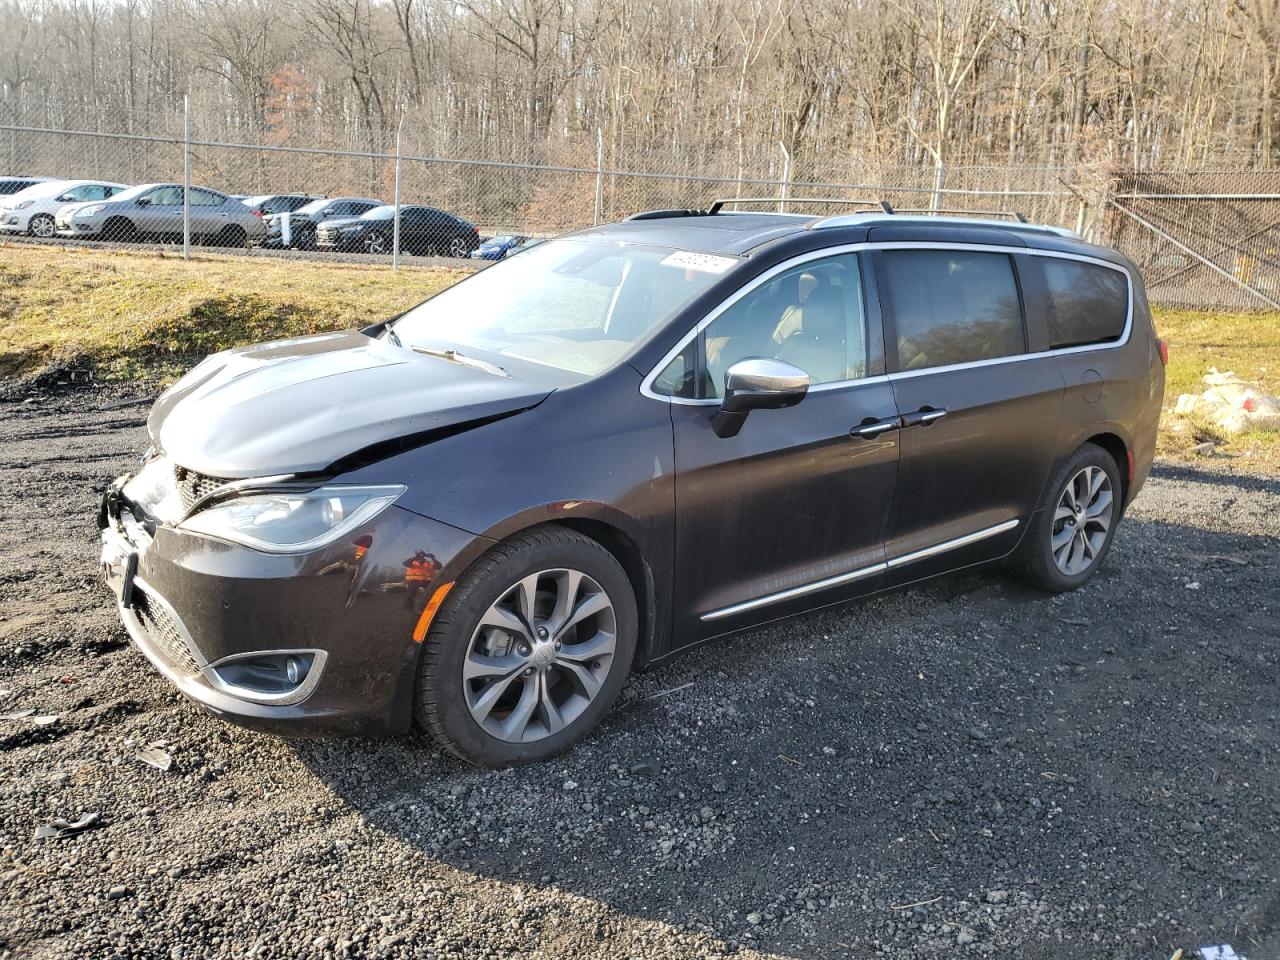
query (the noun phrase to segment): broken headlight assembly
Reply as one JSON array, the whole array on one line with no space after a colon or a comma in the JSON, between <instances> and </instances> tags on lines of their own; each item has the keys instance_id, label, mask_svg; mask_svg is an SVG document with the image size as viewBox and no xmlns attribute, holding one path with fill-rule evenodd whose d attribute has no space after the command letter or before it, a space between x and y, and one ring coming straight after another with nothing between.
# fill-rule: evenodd
<instances>
[{"instance_id":1,"label":"broken headlight assembly","mask_svg":"<svg viewBox=\"0 0 1280 960\"><path fill-rule=\"evenodd\" d=\"M240 544L261 551L275 553L293 553L309 551L331 542L372 519L396 500L405 488L401 485L355 486L333 485L305 492L249 492L207 508L181 521L179 529Z\"/></svg>"}]
</instances>

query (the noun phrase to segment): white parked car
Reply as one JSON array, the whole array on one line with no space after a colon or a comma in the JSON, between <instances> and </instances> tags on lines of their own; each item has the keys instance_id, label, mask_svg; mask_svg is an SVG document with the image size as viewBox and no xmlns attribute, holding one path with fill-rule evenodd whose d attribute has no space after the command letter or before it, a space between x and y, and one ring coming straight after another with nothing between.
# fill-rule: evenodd
<instances>
[{"instance_id":1,"label":"white parked car","mask_svg":"<svg viewBox=\"0 0 1280 960\"><path fill-rule=\"evenodd\" d=\"M55 215L61 207L68 204L104 200L126 189L126 184L93 180L54 180L39 183L6 197L0 198L0 233L23 233L42 238L52 238L55 234Z\"/></svg>"}]
</instances>

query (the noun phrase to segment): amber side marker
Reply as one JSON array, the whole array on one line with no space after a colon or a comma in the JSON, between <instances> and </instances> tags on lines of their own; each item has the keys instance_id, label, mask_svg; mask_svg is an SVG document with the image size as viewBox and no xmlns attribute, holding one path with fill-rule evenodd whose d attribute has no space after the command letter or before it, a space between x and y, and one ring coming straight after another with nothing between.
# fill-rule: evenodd
<instances>
[{"instance_id":1,"label":"amber side marker","mask_svg":"<svg viewBox=\"0 0 1280 960\"><path fill-rule=\"evenodd\" d=\"M416 625L412 635L414 641L420 643L424 640L438 609L454 585L452 581L443 584L437 588L426 605Z\"/></svg>"}]
</instances>

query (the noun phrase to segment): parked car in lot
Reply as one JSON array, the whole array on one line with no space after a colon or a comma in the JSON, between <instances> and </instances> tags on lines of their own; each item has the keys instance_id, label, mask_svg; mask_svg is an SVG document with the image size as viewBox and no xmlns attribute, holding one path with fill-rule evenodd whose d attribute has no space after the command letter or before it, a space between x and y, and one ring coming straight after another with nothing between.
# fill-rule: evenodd
<instances>
[{"instance_id":1,"label":"parked car in lot","mask_svg":"<svg viewBox=\"0 0 1280 960\"><path fill-rule=\"evenodd\" d=\"M33 177L11 176L9 177L0 177L0 196L8 196L40 183L49 181L53 179L48 177Z\"/></svg>"},{"instance_id":2,"label":"parked car in lot","mask_svg":"<svg viewBox=\"0 0 1280 960\"><path fill-rule=\"evenodd\" d=\"M474 250L470 254L471 259L499 260L513 252L529 238L516 235L498 235L485 240Z\"/></svg>"},{"instance_id":3,"label":"parked car in lot","mask_svg":"<svg viewBox=\"0 0 1280 960\"><path fill-rule=\"evenodd\" d=\"M860 213L820 217L771 213L719 214L719 203L707 211L658 211L547 242L477 273L394 319L371 327L230 350L209 357L158 399L147 421L152 446L140 470L111 484L101 507L103 568L133 641L184 694L223 717L273 731L405 732L414 721L450 750L476 763L495 766L545 759L585 735L616 699L628 672L705 641L827 605L983 564L1008 563L1046 591L1074 590L1094 576L1152 462L1168 352L1155 335L1141 277L1126 257L1057 228L989 220Z\"/></svg>"},{"instance_id":4,"label":"parked car in lot","mask_svg":"<svg viewBox=\"0 0 1280 960\"><path fill-rule=\"evenodd\" d=\"M430 206L406 205L400 208L400 251L413 254L465 257L480 245L479 236L475 227L467 221ZM377 254L392 253L394 206L382 205L354 218L330 220L316 227L316 247L323 250L356 251Z\"/></svg>"},{"instance_id":5,"label":"parked car in lot","mask_svg":"<svg viewBox=\"0 0 1280 960\"><path fill-rule=\"evenodd\" d=\"M294 249L310 250L315 248L315 233L317 224L328 221L357 217L375 208L383 205L383 201L370 198L346 197L316 199L289 214L290 240L288 246ZM285 247L283 232L283 216L278 214L266 217L267 234L262 245L269 247Z\"/></svg>"},{"instance_id":6,"label":"parked car in lot","mask_svg":"<svg viewBox=\"0 0 1280 960\"><path fill-rule=\"evenodd\" d=\"M70 204L59 209L55 217L56 232L60 236L103 240L113 242L135 242L147 239L181 240L183 232L184 201L182 184L154 183L133 187L100 202ZM194 241L229 246L243 246L266 233L262 221L240 202L222 193L206 188L192 187L190 199L191 234Z\"/></svg>"},{"instance_id":7,"label":"parked car in lot","mask_svg":"<svg viewBox=\"0 0 1280 960\"><path fill-rule=\"evenodd\" d=\"M0 200L0 232L25 234L46 239L55 236L55 215L62 206L67 204L106 199L126 189L126 185L112 182L89 180L54 180L36 184Z\"/></svg>"}]
</instances>

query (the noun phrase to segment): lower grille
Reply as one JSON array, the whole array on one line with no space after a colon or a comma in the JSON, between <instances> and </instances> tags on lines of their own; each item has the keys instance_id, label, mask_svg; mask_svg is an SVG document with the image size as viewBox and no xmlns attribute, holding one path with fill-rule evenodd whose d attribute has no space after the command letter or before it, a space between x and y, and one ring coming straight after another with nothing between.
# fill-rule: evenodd
<instances>
[{"instance_id":1,"label":"lower grille","mask_svg":"<svg viewBox=\"0 0 1280 960\"><path fill-rule=\"evenodd\" d=\"M197 502L205 496L220 487L233 481L228 479L214 477L194 472L179 466L175 466L174 471L175 480L181 504L184 510L189 510Z\"/></svg>"},{"instance_id":2,"label":"lower grille","mask_svg":"<svg viewBox=\"0 0 1280 960\"><path fill-rule=\"evenodd\" d=\"M153 647L173 666L189 674L200 673L200 666L194 658L178 624L165 606L140 589L135 589L133 610Z\"/></svg>"}]
</instances>

